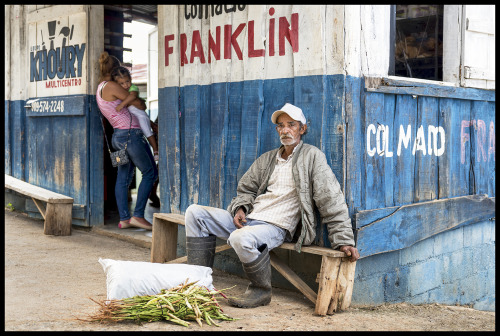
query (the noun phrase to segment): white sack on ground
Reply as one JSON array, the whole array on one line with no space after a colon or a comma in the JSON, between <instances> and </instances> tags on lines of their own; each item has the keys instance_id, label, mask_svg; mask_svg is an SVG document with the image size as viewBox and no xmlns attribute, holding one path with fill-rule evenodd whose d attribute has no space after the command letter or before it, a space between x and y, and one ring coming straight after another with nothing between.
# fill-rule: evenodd
<instances>
[{"instance_id":1,"label":"white sack on ground","mask_svg":"<svg viewBox=\"0 0 500 336\"><path fill-rule=\"evenodd\" d=\"M129 261L123 261L99 258L98 261L101 264L106 275L107 291L107 300L128 298L138 295L154 295L160 293L162 289L169 289L185 282L188 277L190 282L197 281L197 285L202 286L206 286L209 290L213 290L212 279L212 269L208 267L185 264L166 264L145 262Z\"/></svg>"}]
</instances>

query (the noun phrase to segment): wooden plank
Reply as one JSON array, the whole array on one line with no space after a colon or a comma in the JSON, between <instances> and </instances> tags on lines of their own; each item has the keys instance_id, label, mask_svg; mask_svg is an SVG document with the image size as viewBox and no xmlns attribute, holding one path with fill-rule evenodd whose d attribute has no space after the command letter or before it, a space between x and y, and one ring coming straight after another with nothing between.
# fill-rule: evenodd
<instances>
[{"instance_id":1,"label":"wooden plank","mask_svg":"<svg viewBox=\"0 0 500 336\"><path fill-rule=\"evenodd\" d=\"M334 250L331 248L315 246L309 245L311 246L302 246L301 249L301 253L307 253L325 256L338 258L339 257L346 257L345 253L338 250ZM283 243L283 244L278 247L288 250L290 250L295 251L294 244L292 243Z\"/></svg>"},{"instance_id":2,"label":"wooden plank","mask_svg":"<svg viewBox=\"0 0 500 336\"><path fill-rule=\"evenodd\" d=\"M309 253L319 255L323 255L331 257L345 257L345 253L338 250L334 250L330 248L328 248L317 246L310 245L308 246L302 246L301 251L305 253ZM153 216L153 220L157 219L171 223L181 225L185 225L185 219L184 215L171 213L154 213ZM294 251L295 249L293 243L284 243L278 247ZM158 226L166 226L161 224ZM154 227L153 229L153 236L154 234Z\"/></svg>"},{"instance_id":3,"label":"wooden plank","mask_svg":"<svg viewBox=\"0 0 500 336\"><path fill-rule=\"evenodd\" d=\"M389 216L398 210L402 206L395 206L391 207L369 210L363 210L356 213L352 218L356 228L359 229L364 226L368 225L385 217Z\"/></svg>"},{"instance_id":4,"label":"wooden plank","mask_svg":"<svg viewBox=\"0 0 500 336\"><path fill-rule=\"evenodd\" d=\"M210 190L210 169L211 153L207 150L201 150L197 159L199 162L199 185L198 204L206 205L210 204L210 193L206 191ZM200 114L200 125L210 125L211 89L208 87L203 87L200 98L203 103L203 109ZM210 144L210 135L211 131L209 127L200 127L200 144Z\"/></svg>"},{"instance_id":5,"label":"wooden plank","mask_svg":"<svg viewBox=\"0 0 500 336\"><path fill-rule=\"evenodd\" d=\"M178 226L171 222L162 220L158 216L154 216L153 219L152 240L151 251L151 263L162 263L167 262L176 258L177 256L177 248Z\"/></svg>"},{"instance_id":6,"label":"wooden plank","mask_svg":"<svg viewBox=\"0 0 500 336\"><path fill-rule=\"evenodd\" d=\"M89 177L88 216L87 222L89 226L95 226L104 223L104 169L89 169L88 175ZM104 140L102 128L99 125L101 121L99 116L100 111L97 105L95 96L89 96L89 103L90 106L88 119L89 127L89 139L93 140L88 142L90 153L97 153L103 149L104 145ZM88 167L104 167L104 155L89 155ZM100 13L102 19L102 10Z\"/></svg>"},{"instance_id":7,"label":"wooden plank","mask_svg":"<svg viewBox=\"0 0 500 336\"><path fill-rule=\"evenodd\" d=\"M366 184L365 187L365 209L373 209L385 207L385 193L386 187L392 187L392 184L387 184L385 180L386 147L386 131L387 121L385 117L384 109L384 94L374 93L365 94L365 123L364 127L366 136L367 152L365 163Z\"/></svg>"},{"instance_id":8,"label":"wooden plank","mask_svg":"<svg viewBox=\"0 0 500 336\"><path fill-rule=\"evenodd\" d=\"M337 278L337 285L327 312L328 315L332 314L338 311L347 309L350 305L351 301L353 288L355 272L356 262L350 262L348 258L341 258L341 261Z\"/></svg>"},{"instance_id":9,"label":"wooden plank","mask_svg":"<svg viewBox=\"0 0 500 336\"><path fill-rule=\"evenodd\" d=\"M450 98L470 100L495 101L495 90L485 90L481 89L457 87L441 82L436 83L435 81L415 80L406 80L384 77L378 87L365 88L366 91L373 92L388 93L402 95L408 95L427 96L439 98Z\"/></svg>"},{"instance_id":10,"label":"wooden plank","mask_svg":"<svg viewBox=\"0 0 500 336\"><path fill-rule=\"evenodd\" d=\"M396 129L399 136L394 138L395 162L394 173L394 204L400 205L413 203L414 199L414 189L415 157L412 153L413 144L411 140L415 138L417 123L416 124L417 106L417 100L408 95L398 95L396 98L396 107L394 119L394 133Z\"/></svg>"},{"instance_id":11,"label":"wooden plank","mask_svg":"<svg viewBox=\"0 0 500 336\"><path fill-rule=\"evenodd\" d=\"M289 281L314 304L316 304L317 295L304 281L297 276L295 272L294 272L272 251L269 252L272 266Z\"/></svg>"},{"instance_id":12,"label":"wooden plank","mask_svg":"<svg viewBox=\"0 0 500 336\"><path fill-rule=\"evenodd\" d=\"M153 216L155 218L161 219L166 221L182 225L185 225L185 217L183 214L169 213L154 213Z\"/></svg>"},{"instance_id":13,"label":"wooden plank","mask_svg":"<svg viewBox=\"0 0 500 336\"><path fill-rule=\"evenodd\" d=\"M429 133L429 127L438 127L439 123L438 118L438 99L433 97L418 97L417 128L412 138L415 139L415 144L413 147L415 149L415 187L414 202L428 201L436 199L438 194L438 162L438 158L433 151L433 144L435 140L438 145L439 141L433 138L438 135L436 133L431 137Z\"/></svg>"},{"instance_id":14,"label":"wooden plank","mask_svg":"<svg viewBox=\"0 0 500 336\"><path fill-rule=\"evenodd\" d=\"M199 189L200 177L200 154L202 147L200 140L200 114L205 112L203 104L200 97L202 88L196 85L185 88L183 100L183 106L181 132L181 136L183 147L181 152L181 180L186 182L181 184L185 186L181 192L181 210L193 203L198 204L199 193L203 192ZM184 171L185 176L182 175Z\"/></svg>"},{"instance_id":15,"label":"wooden plank","mask_svg":"<svg viewBox=\"0 0 500 336\"><path fill-rule=\"evenodd\" d=\"M48 203L46 210L44 228L44 234L49 235L64 236L71 235L71 220L72 204L66 203Z\"/></svg>"},{"instance_id":16,"label":"wooden plank","mask_svg":"<svg viewBox=\"0 0 500 336\"><path fill-rule=\"evenodd\" d=\"M246 92L244 92L245 82L232 82L229 84L228 107L229 111L228 116L226 145L225 150L224 166L223 170L225 185L223 190L221 190L222 196L222 208L227 208L234 196L236 196L237 185L239 180L237 175L240 162L241 150L241 130L247 131L242 126L242 120L246 125L247 116L242 114L242 109L243 97L247 100Z\"/></svg>"},{"instance_id":17,"label":"wooden plank","mask_svg":"<svg viewBox=\"0 0 500 336\"><path fill-rule=\"evenodd\" d=\"M471 182L474 194L487 194L495 197L495 132L494 128L495 122L495 104L488 102L481 102L477 101L472 103L471 110L471 123L470 127L471 135L471 163L474 170L474 174L471 178Z\"/></svg>"},{"instance_id":18,"label":"wooden plank","mask_svg":"<svg viewBox=\"0 0 500 336\"><path fill-rule=\"evenodd\" d=\"M180 107L180 93L181 89L177 87L168 87L159 89L159 104L158 109L165 112L159 114L159 129L163 130L159 133L159 148L163 153L160 152L159 171L161 181L167 181L167 183L160 183L160 194L167 198L165 202L162 202L162 211L180 213L180 131L179 127Z\"/></svg>"},{"instance_id":19,"label":"wooden plank","mask_svg":"<svg viewBox=\"0 0 500 336\"><path fill-rule=\"evenodd\" d=\"M5 187L13 190L20 193L43 201L49 203L73 203L73 198L60 194L54 192L31 184L15 178L6 174L5 175Z\"/></svg>"},{"instance_id":20,"label":"wooden plank","mask_svg":"<svg viewBox=\"0 0 500 336\"><path fill-rule=\"evenodd\" d=\"M32 198L33 201L40 212L43 218L46 219L45 214L46 214L46 210L44 204L39 201L35 198Z\"/></svg>"},{"instance_id":21,"label":"wooden plank","mask_svg":"<svg viewBox=\"0 0 500 336\"><path fill-rule=\"evenodd\" d=\"M209 149L211 157L210 164L210 187L208 191L210 195L210 201L209 206L223 208L223 192L225 187L224 174L224 158L226 151L226 139L228 126L229 102L229 93L230 83L218 83L211 85L212 95L210 110L210 144Z\"/></svg>"},{"instance_id":22,"label":"wooden plank","mask_svg":"<svg viewBox=\"0 0 500 336\"><path fill-rule=\"evenodd\" d=\"M86 206L81 204L77 204L73 203L72 206L72 221L73 225L75 223L75 219L80 219L85 220L87 216L88 210ZM26 212L34 212L38 213L39 211L32 198L25 198L25 202L24 206Z\"/></svg>"},{"instance_id":23,"label":"wooden plank","mask_svg":"<svg viewBox=\"0 0 500 336\"><path fill-rule=\"evenodd\" d=\"M470 108L471 102L466 100L444 99L440 99L439 113L440 117L439 124L443 128L446 135L446 141L447 145L443 155L438 158L438 199L469 195L470 143L469 122L470 124Z\"/></svg>"},{"instance_id":24,"label":"wooden plank","mask_svg":"<svg viewBox=\"0 0 500 336\"><path fill-rule=\"evenodd\" d=\"M395 158L397 155L396 151L393 145L397 137L395 130L394 119L396 104L396 96L390 95L384 95L384 109L385 129L388 134L386 137L387 145L384 153L383 178L385 185L383 186L384 192L384 201L385 207L392 206L394 205L394 166Z\"/></svg>"},{"instance_id":25,"label":"wooden plank","mask_svg":"<svg viewBox=\"0 0 500 336\"><path fill-rule=\"evenodd\" d=\"M24 102L21 100L11 101L9 109L10 117L10 142L11 146L10 150L11 158L11 175L17 178L26 179L26 164L27 160L26 149L26 137L27 133L26 124L26 111L24 107ZM13 74L12 86L17 81L21 82L24 80L16 78ZM19 64L14 64L14 60L12 66L12 67L18 69ZM21 71L14 71L16 74Z\"/></svg>"},{"instance_id":26,"label":"wooden plank","mask_svg":"<svg viewBox=\"0 0 500 336\"><path fill-rule=\"evenodd\" d=\"M370 223L364 223L359 220L362 216L356 219L356 224L358 228L357 241L358 248L361 258L380 253L406 248L422 240L442 232L458 227L475 223L495 217L495 198L489 198L485 195L471 195L467 196L404 205L389 215ZM366 210L369 211L378 212L386 209ZM363 216L367 218L376 216Z\"/></svg>"},{"instance_id":27,"label":"wooden plank","mask_svg":"<svg viewBox=\"0 0 500 336\"><path fill-rule=\"evenodd\" d=\"M344 298L339 298L340 310L345 310L350 306L351 302L354 283L356 262L352 262L345 259L341 267L340 277L341 281L340 284L344 294Z\"/></svg>"},{"instance_id":28,"label":"wooden plank","mask_svg":"<svg viewBox=\"0 0 500 336\"><path fill-rule=\"evenodd\" d=\"M345 172L347 181L345 191L346 203L348 204L350 215L364 208L364 192L366 177L364 173L366 150L366 136L362 121L364 117L362 114L362 99L360 99L361 91L361 82L359 79L347 76L345 82L346 82L345 95L346 133L346 156L345 160L346 168Z\"/></svg>"},{"instance_id":29,"label":"wooden plank","mask_svg":"<svg viewBox=\"0 0 500 336\"><path fill-rule=\"evenodd\" d=\"M337 281L337 277L339 270L341 259L339 258L332 258L324 256L323 255L322 262L320 271L319 286L315 310L315 314L322 316L326 315L328 311L332 297L336 289Z\"/></svg>"},{"instance_id":30,"label":"wooden plank","mask_svg":"<svg viewBox=\"0 0 500 336\"><path fill-rule=\"evenodd\" d=\"M15 50L15 49L11 42L11 30L12 24L6 24L4 30L4 39L5 43L4 52L4 79L4 127L4 159L5 157L4 165L5 173L11 175L12 175L11 168L11 150L12 146L11 141L11 124L10 119L11 111L10 113L11 91L11 50ZM11 20L12 5L5 5L4 14L5 12L5 22L12 22Z\"/></svg>"}]
</instances>

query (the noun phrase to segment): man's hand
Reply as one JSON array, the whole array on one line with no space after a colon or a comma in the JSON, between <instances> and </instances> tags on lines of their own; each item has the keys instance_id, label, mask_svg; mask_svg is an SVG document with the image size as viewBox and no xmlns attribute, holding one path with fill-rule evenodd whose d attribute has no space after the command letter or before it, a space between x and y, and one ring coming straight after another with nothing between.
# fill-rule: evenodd
<instances>
[{"instance_id":1,"label":"man's hand","mask_svg":"<svg viewBox=\"0 0 500 336\"><path fill-rule=\"evenodd\" d=\"M240 207L236 213L235 217L233 218L233 222L238 229L243 227L243 223L245 223L247 222L245 213L242 207Z\"/></svg>"},{"instance_id":2,"label":"man's hand","mask_svg":"<svg viewBox=\"0 0 500 336\"><path fill-rule=\"evenodd\" d=\"M339 250L342 252L346 253L346 255L351 257L349 261L353 262L360 258L358 257L360 256L358 251L356 247L350 246L344 245L346 246L341 246Z\"/></svg>"}]
</instances>

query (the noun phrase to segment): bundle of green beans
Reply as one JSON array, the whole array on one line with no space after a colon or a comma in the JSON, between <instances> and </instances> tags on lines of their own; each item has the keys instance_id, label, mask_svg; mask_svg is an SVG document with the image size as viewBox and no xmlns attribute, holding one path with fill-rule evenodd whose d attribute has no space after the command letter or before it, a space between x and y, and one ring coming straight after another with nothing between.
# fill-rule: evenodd
<instances>
[{"instance_id":1,"label":"bundle of green beans","mask_svg":"<svg viewBox=\"0 0 500 336\"><path fill-rule=\"evenodd\" d=\"M208 288L196 285L196 282L187 283L187 279L185 283L168 290L163 289L158 295L150 295L136 296L119 300L107 300L101 303L91 299L100 305L101 309L99 313L91 317L90 321L114 321L133 320L139 323L143 321L151 322L156 321L165 320L188 327L190 323L186 320L195 320L201 327L203 319L209 325L220 326L214 320L225 320L227 321L238 320L223 313L223 311L215 297L216 293L225 297L221 290L208 290Z\"/></svg>"}]
</instances>

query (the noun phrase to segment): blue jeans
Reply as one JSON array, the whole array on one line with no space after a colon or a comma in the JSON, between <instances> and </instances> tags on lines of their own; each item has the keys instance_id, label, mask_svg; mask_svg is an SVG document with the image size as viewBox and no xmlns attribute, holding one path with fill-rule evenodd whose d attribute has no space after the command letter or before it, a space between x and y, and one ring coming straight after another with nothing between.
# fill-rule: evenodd
<instances>
[{"instance_id":1,"label":"blue jeans","mask_svg":"<svg viewBox=\"0 0 500 336\"><path fill-rule=\"evenodd\" d=\"M140 129L131 129L127 147L127 153L129 157L129 163L118 166L117 178L115 186L115 194L120 220L127 220L131 218L128 206L128 189L134 175L135 166L142 172L142 179L138 189L136 204L134 212L135 217L144 218L144 214L149 195L153 185L158 176L158 171L149 145ZM123 149L127 141L128 129L114 129L112 140L112 145L115 150Z\"/></svg>"},{"instance_id":2,"label":"blue jeans","mask_svg":"<svg viewBox=\"0 0 500 336\"><path fill-rule=\"evenodd\" d=\"M227 239L227 243L234 249L239 258L242 263L249 263L257 259L261 252L257 249L265 243L270 251L279 246L285 241L286 235L286 230L266 222L247 218L243 228L238 228L234 225L232 216L227 210L194 204L186 208L185 217L186 237L207 237L211 234L223 239Z\"/></svg>"}]
</instances>

